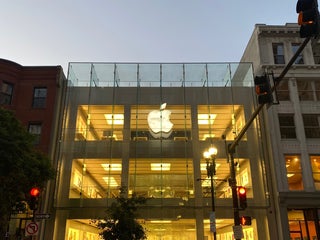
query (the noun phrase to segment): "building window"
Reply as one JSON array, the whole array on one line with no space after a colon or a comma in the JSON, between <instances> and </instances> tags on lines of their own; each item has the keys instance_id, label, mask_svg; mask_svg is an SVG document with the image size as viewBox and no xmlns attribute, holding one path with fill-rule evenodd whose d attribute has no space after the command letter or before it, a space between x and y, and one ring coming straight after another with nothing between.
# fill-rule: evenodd
<instances>
[{"instance_id":1,"label":"building window","mask_svg":"<svg viewBox=\"0 0 320 240\"><path fill-rule=\"evenodd\" d=\"M296 59L294 63L297 64L304 64L304 62L302 54L300 53ZM300 43L292 43L292 50L293 54L295 54L299 48L300 47Z\"/></svg>"},{"instance_id":2,"label":"building window","mask_svg":"<svg viewBox=\"0 0 320 240\"><path fill-rule=\"evenodd\" d=\"M287 177L289 190L303 190L303 186L302 173L300 161L300 156L296 155L286 155L285 158L286 163Z\"/></svg>"},{"instance_id":3,"label":"building window","mask_svg":"<svg viewBox=\"0 0 320 240\"><path fill-rule=\"evenodd\" d=\"M284 47L283 43L273 43L272 45L273 49L274 63L275 64L285 64L284 53Z\"/></svg>"},{"instance_id":4,"label":"building window","mask_svg":"<svg viewBox=\"0 0 320 240\"><path fill-rule=\"evenodd\" d=\"M1 87L0 98L0 104L6 105L10 105L12 101L13 91L13 84L9 83L3 82Z\"/></svg>"},{"instance_id":5,"label":"building window","mask_svg":"<svg viewBox=\"0 0 320 240\"><path fill-rule=\"evenodd\" d=\"M315 240L319 239L319 234L317 230L317 229L319 225L319 218L320 210L315 208L310 208L308 209L288 209L289 231L290 229L290 239L294 240L297 239L306 239Z\"/></svg>"},{"instance_id":6,"label":"building window","mask_svg":"<svg viewBox=\"0 0 320 240\"><path fill-rule=\"evenodd\" d=\"M123 141L124 113L124 107L121 105L79 105L77 112L77 118L76 127L75 140L80 141L84 140L89 141L102 141L100 140L109 141L111 140L116 141Z\"/></svg>"},{"instance_id":7,"label":"building window","mask_svg":"<svg viewBox=\"0 0 320 240\"><path fill-rule=\"evenodd\" d=\"M276 88L278 100L281 101L290 101L290 98L288 86L288 82L287 80L284 80L280 81Z\"/></svg>"},{"instance_id":8,"label":"building window","mask_svg":"<svg viewBox=\"0 0 320 240\"><path fill-rule=\"evenodd\" d=\"M284 139L295 139L296 137L295 126L294 119L294 115L292 114L280 114L278 115L279 121L281 138Z\"/></svg>"},{"instance_id":9,"label":"building window","mask_svg":"<svg viewBox=\"0 0 320 240\"><path fill-rule=\"evenodd\" d=\"M210 141L214 139L221 139L221 136L225 136L226 140L234 140L242 129L245 124L244 109L242 105L198 105L198 117L199 141ZM243 139L246 140L246 134Z\"/></svg>"},{"instance_id":10,"label":"building window","mask_svg":"<svg viewBox=\"0 0 320 240\"><path fill-rule=\"evenodd\" d=\"M140 141L158 140L162 139L164 140L183 141L187 141L191 139L191 113L190 106L176 105L162 104L161 106L157 105L146 105L132 106L131 111L130 130L131 128L131 140L136 141Z\"/></svg>"},{"instance_id":11,"label":"building window","mask_svg":"<svg viewBox=\"0 0 320 240\"><path fill-rule=\"evenodd\" d=\"M42 128L42 124L40 123L30 123L28 127L29 134L30 132L34 137L34 144L36 145L40 143L41 133Z\"/></svg>"},{"instance_id":12,"label":"building window","mask_svg":"<svg viewBox=\"0 0 320 240\"><path fill-rule=\"evenodd\" d=\"M186 199L194 197L193 174L193 166L192 159L178 158L130 158L129 173L129 194L130 196L133 192L140 196L151 198L179 198Z\"/></svg>"},{"instance_id":13,"label":"building window","mask_svg":"<svg viewBox=\"0 0 320 240\"><path fill-rule=\"evenodd\" d=\"M317 101L320 101L320 81L315 81L314 83L315 87L315 90Z\"/></svg>"},{"instance_id":14,"label":"building window","mask_svg":"<svg viewBox=\"0 0 320 240\"><path fill-rule=\"evenodd\" d=\"M302 80L297 80L297 83L298 93L300 101L313 101L314 99L314 95L311 83L310 81Z\"/></svg>"},{"instance_id":15,"label":"building window","mask_svg":"<svg viewBox=\"0 0 320 240\"><path fill-rule=\"evenodd\" d=\"M312 169L312 174L315 185L316 190L320 190L320 156L310 156L310 158Z\"/></svg>"},{"instance_id":16,"label":"building window","mask_svg":"<svg viewBox=\"0 0 320 240\"><path fill-rule=\"evenodd\" d=\"M72 166L72 170L70 182L69 198L112 198L119 196L119 189L121 185L121 174L122 168L121 159L98 158L100 159L94 158L95 159L88 158L84 159L82 158L80 159L73 159Z\"/></svg>"},{"instance_id":17,"label":"building window","mask_svg":"<svg viewBox=\"0 0 320 240\"><path fill-rule=\"evenodd\" d=\"M320 138L320 114L304 114L302 115L303 119L305 132L306 138Z\"/></svg>"},{"instance_id":18,"label":"building window","mask_svg":"<svg viewBox=\"0 0 320 240\"><path fill-rule=\"evenodd\" d=\"M34 89L33 101L32 106L34 108L44 108L46 107L47 89L46 87L37 87L35 88Z\"/></svg>"}]
</instances>

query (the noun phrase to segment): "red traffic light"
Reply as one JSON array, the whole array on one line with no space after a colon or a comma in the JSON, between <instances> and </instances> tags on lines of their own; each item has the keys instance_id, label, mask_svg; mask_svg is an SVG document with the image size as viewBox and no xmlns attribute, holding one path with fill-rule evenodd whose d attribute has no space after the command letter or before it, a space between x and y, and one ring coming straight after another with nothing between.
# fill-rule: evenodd
<instances>
[{"instance_id":1,"label":"red traffic light","mask_svg":"<svg viewBox=\"0 0 320 240\"><path fill-rule=\"evenodd\" d=\"M241 216L240 219L240 224L243 226L247 226L252 224L252 221L250 216Z\"/></svg>"},{"instance_id":2,"label":"red traffic light","mask_svg":"<svg viewBox=\"0 0 320 240\"><path fill-rule=\"evenodd\" d=\"M246 194L247 192L245 187L241 186L239 186L237 190L238 190L239 203L239 207L242 209L248 208L247 207L247 199Z\"/></svg>"},{"instance_id":3,"label":"red traffic light","mask_svg":"<svg viewBox=\"0 0 320 240\"><path fill-rule=\"evenodd\" d=\"M239 188L238 186L238 191L239 195L243 195L246 194L246 188L241 186Z\"/></svg>"},{"instance_id":4,"label":"red traffic light","mask_svg":"<svg viewBox=\"0 0 320 240\"><path fill-rule=\"evenodd\" d=\"M267 103L269 104L273 103L272 87L271 86L269 77L266 75L262 75L264 76L256 76L254 79L254 81L256 93L258 96L258 100L259 104L263 104Z\"/></svg>"},{"instance_id":5,"label":"red traffic light","mask_svg":"<svg viewBox=\"0 0 320 240\"><path fill-rule=\"evenodd\" d=\"M30 195L34 197L38 197L40 194L40 189L37 187L33 187L30 191Z\"/></svg>"}]
</instances>

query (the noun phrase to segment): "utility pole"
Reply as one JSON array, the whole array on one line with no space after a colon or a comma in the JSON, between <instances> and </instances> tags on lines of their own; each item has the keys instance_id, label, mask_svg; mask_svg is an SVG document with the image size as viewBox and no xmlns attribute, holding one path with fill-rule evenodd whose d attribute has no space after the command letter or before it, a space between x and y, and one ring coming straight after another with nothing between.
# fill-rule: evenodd
<instances>
[{"instance_id":1,"label":"utility pole","mask_svg":"<svg viewBox=\"0 0 320 240\"><path fill-rule=\"evenodd\" d=\"M265 103L261 103L253 113L249 120L246 123L234 141L228 145L228 149L230 169L230 174L229 185L232 190L233 205L234 217L234 233L237 231L242 230L240 223L239 208L238 204L237 187L235 169L234 159L234 155L236 147L239 143L246 132L256 117L264 107ZM295 61L307 44L310 41L311 37L307 37L293 56L280 74L275 80L275 84L272 88L272 93L276 87L280 82L289 70ZM235 240L241 240L242 237L238 237L235 233Z\"/></svg>"}]
</instances>

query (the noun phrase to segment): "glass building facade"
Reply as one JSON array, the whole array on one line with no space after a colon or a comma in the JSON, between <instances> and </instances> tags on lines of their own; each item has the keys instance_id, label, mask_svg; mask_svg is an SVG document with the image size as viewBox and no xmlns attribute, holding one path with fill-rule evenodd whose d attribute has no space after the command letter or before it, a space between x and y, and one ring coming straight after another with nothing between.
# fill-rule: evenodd
<instances>
[{"instance_id":1,"label":"glass building facade","mask_svg":"<svg viewBox=\"0 0 320 240\"><path fill-rule=\"evenodd\" d=\"M214 239L210 230L211 194L211 187L214 188L217 239L223 240L232 239L233 213L231 189L229 185L230 167L226 146L235 140L256 106L255 94L253 88L253 78L252 65L248 63L162 63L70 63L68 71L68 88L59 156L60 161L58 171L55 198L55 226L54 239L70 239L74 240L99 239L95 221L104 217L105 210L120 193L120 188L125 190L125 194L129 197L134 193L147 198L147 203L139 208L139 220L147 230L148 239L161 239L165 240L182 239ZM252 217L252 225L243 227L245 239L268 239L267 209L270 204L268 184L265 178L264 147L259 121L257 119L250 127L236 148L235 163L237 185L247 187L248 208L239 214ZM208 175L203 152L213 145L217 148L216 170L212 187Z\"/></svg>"}]
</instances>

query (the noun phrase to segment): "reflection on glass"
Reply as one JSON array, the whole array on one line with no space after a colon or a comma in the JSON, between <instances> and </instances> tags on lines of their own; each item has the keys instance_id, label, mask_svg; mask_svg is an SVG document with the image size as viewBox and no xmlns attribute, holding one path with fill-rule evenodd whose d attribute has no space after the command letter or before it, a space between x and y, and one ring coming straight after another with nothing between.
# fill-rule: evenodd
<instances>
[{"instance_id":1,"label":"reflection on glass","mask_svg":"<svg viewBox=\"0 0 320 240\"><path fill-rule=\"evenodd\" d=\"M74 159L72 163L72 169L70 187L69 198L103 198L108 197L112 198L118 196L119 192L119 188L121 183L121 173L122 167L120 159L112 159L112 161L108 159Z\"/></svg>"},{"instance_id":2,"label":"reflection on glass","mask_svg":"<svg viewBox=\"0 0 320 240\"><path fill-rule=\"evenodd\" d=\"M208 139L220 139L224 135L226 138L226 140L233 140L241 130L245 124L245 122L243 106L237 105L198 105L198 114L199 140L204 141ZM246 136L244 136L242 140L246 140Z\"/></svg>"},{"instance_id":3,"label":"reflection on glass","mask_svg":"<svg viewBox=\"0 0 320 240\"><path fill-rule=\"evenodd\" d=\"M310 158L312 169L312 174L316 190L320 190L320 156L310 156Z\"/></svg>"},{"instance_id":4,"label":"reflection on glass","mask_svg":"<svg viewBox=\"0 0 320 240\"><path fill-rule=\"evenodd\" d=\"M214 177L215 190L216 198L232 198L232 194L231 189L229 185L228 179L230 178L230 172L229 163L224 159L220 158L216 158L215 163L216 161L216 174ZM237 185L241 186L245 186L247 190L247 197L253 197L253 194L251 176L250 163L248 159L236 159L236 175ZM211 184L210 179L207 175L207 166L204 158L200 164L202 193L204 197L211 198Z\"/></svg>"},{"instance_id":5,"label":"reflection on glass","mask_svg":"<svg viewBox=\"0 0 320 240\"><path fill-rule=\"evenodd\" d=\"M99 105L80 105L77 112L75 140L99 141L102 140L110 140L119 141L123 140L124 111L123 106Z\"/></svg>"},{"instance_id":6,"label":"reflection on glass","mask_svg":"<svg viewBox=\"0 0 320 240\"><path fill-rule=\"evenodd\" d=\"M318 220L317 214L317 210L315 209L306 209L302 210L296 209L289 209L288 212L290 236L293 239L317 239L317 235L315 223L316 225Z\"/></svg>"},{"instance_id":7,"label":"reflection on glass","mask_svg":"<svg viewBox=\"0 0 320 240\"><path fill-rule=\"evenodd\" d=\"M154 159L142 158L130 159L129 178L129 195L134 192L140 196L143 196L149 198L180 198L187 199L194 196L193 183L193 168L191 159L181 159L177 158L171 159L170 158L162 159L152 158Z\"/></svg>"}]
</instances>

